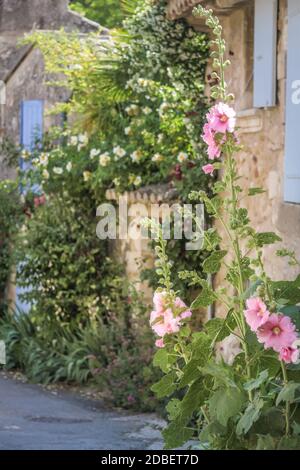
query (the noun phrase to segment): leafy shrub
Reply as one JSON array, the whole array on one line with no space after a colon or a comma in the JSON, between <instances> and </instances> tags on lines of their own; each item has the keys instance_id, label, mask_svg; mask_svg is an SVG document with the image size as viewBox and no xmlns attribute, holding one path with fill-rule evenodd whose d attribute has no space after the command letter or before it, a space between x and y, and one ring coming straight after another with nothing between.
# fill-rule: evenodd
<instances>
[{"instance_id":1,"label":"leafy shrub","mask_svg":"<svg viewBox=\"0 0 300 470\"><path fill-rule=\"evenodd\" d=\"M83 324L79 322L63 323L59 320L49 323L47 316L32 312L28 315L21 314L14 316L8 315L0 320L0 336L7 344L7 369L20 368L32 382L45 384L63 382L81 384L95 384L102 393L104 398L111 404L131 409L152 410L157 406L157 402L149 389L150 384L153 378L153 369L151 364L152 344L153 340L151 332L145 326L145 309L133 288L129 289L131 296L129 301L120 295L120 286L116 290L114 300L108 303L105 317L89 318Z\"/></svg>"},{"instance_id":2,"label":"leafy shrub","mask_svg":"<svg viewBox=\"0 0 300 470\"><path fill-rule=\"evenodd\" d=\"M121 269L107 257L107 247L105 242L98 240L95 233L95 223L88 205L84 205L82 200L77 206L65 193L65 197L59 195L51 197L45 205L38 208L32 218L28 219L26 229L19 238L16 256L18 263L18 281L21 286L28 288L28 292L23 295L24 299L32 303L34 309L50 320L67 322L79 316L83 320L89 317L102 316L104 299L110 296L111 286L116 276L121 273Z\"/></svg>"},{"instance_id":3,"label":"leafy shrub","mask_svg":"<svg viewBox=\"0 0 300 470\"><path fill-rule=\"evenodd\" d=\"M9 275L13 262L13 258L12 253L15 236L20 228L24 215L23 208L18 191L17 183L8 180L0 181L0 309L3 304L5 297L5 291L7 284Z\"/></svg>"}]
</instances>

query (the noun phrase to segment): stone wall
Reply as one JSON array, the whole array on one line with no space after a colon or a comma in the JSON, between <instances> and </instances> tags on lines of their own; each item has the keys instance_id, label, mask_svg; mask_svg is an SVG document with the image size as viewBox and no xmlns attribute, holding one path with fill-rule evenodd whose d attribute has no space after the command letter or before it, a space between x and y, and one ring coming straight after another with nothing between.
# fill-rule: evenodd
<instances>
[{"instance_id":1,"label":"stone wall","mask_svg":"<svg viewBox=\"0 0 300 470\"><path fill-rule=\"evenodd\" d=\"M232 63L226 78L232 92L236 95L235 106L238 112L238 125L240 129L240 139L245 149L237 156L239 170L244 186L249 187L261 186L266 189L266 193L250 199L245 203L250 215L251 220L255 228L260 231L275 231L282 237L284 246L296 251L298 259L300 259L300 205L285 203L283 197L285 119L286 54L287 50L287 0L279 0L277 59L277 105L271 108L261 109L253 109L252 104L253 37L254 7L254 0L249 0L242 3L238 3L230 10L219 11L219 17L224 30L224 36L227 42L229 59ZM296 275L297 270L289 266L285 259L279 258L274 255L279 245L274 245L265 249L264 254L264 259L268 273L275 279L283 278L290 279ZM203 21L192 18L190 9L183 10L177 14L184 16L200 30L203 30ZM223 281L221 272L215 280L216 285ZM169 8L176 2L181 0L169 0ZM216 0L208 2L216 7ZM218 0L218 6L222 6L222 0ZM196 3L209 3L205 1Z\"/></svg>"},{"instance_id":2,"label":"stone wall","mask_svg":"<svg viewBox=\"0 0 300 470\"><path fill-rule=\"evenodd\" d=\"M136 233L136 237L132 238L128 236L123 239L118 238L110 241L110 251L117 261L124 265L127 279L132 283L134 283L138 291L143 293L147 302L151 303L153 294L151 289L146 281L141 282L140 277L141 271L145 269L152 269L154 266L154 252L151 246L149 239L146 239L141 236L141 227L140 223L143 218L151 215L151 205L155 204L159 206L164 203L171 204L176 201L176 191L167 185L153 185L134 191L126 192L122 194L116 193L114 189L106 191L106 198L115 204L118 212L120 205L125 205L127 210L128 222L129 231ZM120 223L120 216L118 220Z\"/></svg>"},{"instance_id":3,"label":"stone wall","mask_svg":"<svg viewBox=\"0 0 300 470\"><path fill-rule=\"evenodd\" d=\"M68 0L0 0L0 32L7 31L14 32L29 31L33 28L38 29L50 29L48 30L58 29L63 26L68 30L78 29L82 32L87 32L97 30L100 25L83 17L75 12L68 10Z\"/></svg>"}]
</instances>

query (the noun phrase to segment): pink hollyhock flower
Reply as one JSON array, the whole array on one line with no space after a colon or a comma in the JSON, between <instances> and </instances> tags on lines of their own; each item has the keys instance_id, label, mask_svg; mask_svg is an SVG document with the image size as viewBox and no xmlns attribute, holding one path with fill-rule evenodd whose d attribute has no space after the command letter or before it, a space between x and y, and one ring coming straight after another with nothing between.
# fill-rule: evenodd
<instances>
[{"instance_id":1,"label":"pink hollyhock flower","mask_svg":"<svg viewBox=\"0 0 300 470\"><path fill-rule=\"evenodd\" d=\"M154 307L157 312L162 312L164 311L166 307L165 302L166 304L166 292L162 291L164 292L159 292L154 294L153 299L153 301Z\"/></svg>"},{"instance_id":2,"label":"pink hollyhock flower","mask_svg":"<svg viewBox=\"0 0 300 470\"><path fill-rule=\"evenodd\" d=\"M164 343L163 338L160 338L156 340L155 345L157 348L164 348L165 344Z\"/></svg>"},{"instance_id":3,"label":"pink hollyhock flower","mask_svg":"<svg viewBox=\"0 0 300 470\"><path fill-rule=\"evenodd\" d=\"M211 128L208 122L204 126L204 131L202 137L204 141L208 146L207 152L208 154L209 159L212 159L219 158L221 154L221 150L219 145L216 143L215 138L215 133Z\"/></svg>"},{"instance_id":4,"label":"pink hollyhock flower","mask_svg":"<svg viewBox=\"0 0 300 470\"><path fill-rule=\"evenodd\" d=\"M220 157L221 153L221 148L214 142L213 144L209 145L207 149L208 157L208 158L212 160Z\"/></svg>"},{"instance_id":5,"label":"pink hollyhock flower","mask_svg":"<svg viewBox=\"0 0 300 470\"><path fill-rule=\"evenodd\" d=\"M192 316L192 312L191 312L183 301L178 297L175 300L174 304L176 308L181 309L185 309L179 316L180 319L190 318Z\"/></svg>"},{"instance_id":6,"label":"pink hollyhock flower","mask_svg":"<svg viewBox=\"0 0 300 470\"><path fill-rule=\"evenodd\" d=\"M207 145L210 146L214 144L215 144L214 134L215 134L212 130L209 124L210 123L206 123L203 128L203 131L202 138Z\"/></svg>"},{"instance_id":7,"label":"pink hollyhock flower","mask_svg":"<svg viewBox=\"0 0 300 470\"><path fill-rule=\"evenodd\" d=\"M235 127L236 123L236 114L235 110L224 103L220 102L213 107L207 115L208 124L212 130L219 133L234 132Z\"/></svg>"},{"instance_id":8,"label":"pink hollyhock flower","mask_svg":"<svg viewBox=\"0 0 300 470\"><path fill-rule=\"evenodd\" d=\"M207 164L202 167L203 172L206 174L214 175L213 174L214 170L214 166L211 164Z\"/></svg>"},{"instance_id":9,"label":"pink hollyhock flower","mask_svg":"<svg viewBox=\"0 0 300 470\"><path fill-rule=\"evenodd\" d=\"M266 306L263 301L259 298L249 298L246 302L247 309L244 312L246 320L252 331L256 332L258 328L264 324L268 319L270 314Z\"/></svg>"},{"instance_id":10,"label":"pink hollyhock flower","mask_svg":"<svg viewBox=\"0 0 300 470\"><path fill-rule=\"evenodd\" d=\"M273 314L268 317L268 321L258 328L257 333L258 341L264 344L265 349L272 348L279 353L283 348L287 348L292 346L293 342L297 340L297 335L295 331L295 326L292 322L290 318L281 314Z\"/></svg>"},{"instance_id":11,"label":"pink hollyhock flower","mask_svg":"<svg viewBox=\"0 0 300 470\"><path fill-rule=\"evenodd\" d=\"M151 326L153 330L158 336L162 337L166 334L170 334L179 332L180 326L180 317L174 317L173 313L171 309L166 309L163 313L159 313L155 311L151 312L150 321Z\"/></svg>"},{"instance_id":12,"label":"pink hollyhock flower","mask_svg":"<svg viewBox=\"0 0 300 470\"><path fill-rule=\"evenodd\" d=\"M280 350L279 355L279 359L284 362L287 363L297 363L299 360L299 353L300 353L299 349L291 347L284 347Z\"/></svg>"}]
</instances>

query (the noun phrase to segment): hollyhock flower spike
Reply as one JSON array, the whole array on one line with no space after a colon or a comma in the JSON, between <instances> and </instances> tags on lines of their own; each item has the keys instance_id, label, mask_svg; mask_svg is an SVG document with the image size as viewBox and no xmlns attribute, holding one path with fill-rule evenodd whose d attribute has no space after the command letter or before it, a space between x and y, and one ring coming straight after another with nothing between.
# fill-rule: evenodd
<instances>
[{"instance_id":1,"label":"hollyhock flower spike","mask_svg":"<svg viewBox=\"0 0 300 470\"><path fill-rule=\"evenodd\" d=\"M295 326L292 322L290 318L281 314L273 314L269 316L268 321L258 328L257 333L257 337L259 342L264 344L265 349L270 348L274 349L275 351L280 352L284 348L290 348L297 339L297 335L295 330Z\"/></svg>"},{"instance_id":2,"label":"hollyhock flower spike","mask_svg":"<svg viewBox=\"0 0 300 470\"><path fill-rule=\"evenodd\" d=\"M164 346L163 337L167 334L171 334L178 333L180 329L182 321L192 316L192 312L188 308L184 302L178 297L173 301L170 302L167 292L164 291L155 293L153 298L154 308L150 315L150 325L153 331L160 337L155 343L157 347L163 348Z\"/></svg>"},{"instance_id":3,"label":"hollyhock flower spike","mask_svg":"<svg viewBox=\"0 0 300 470\"><path fill-rule=\"evenodd\" d=\"M256 332L258 328L264 324L268 319L270 315L269 311L264 303L261 299L257 297L258 298L251 298L246 301L247 308L244 312L246 320L252 331Z\"/></svg>"}]
</instances>

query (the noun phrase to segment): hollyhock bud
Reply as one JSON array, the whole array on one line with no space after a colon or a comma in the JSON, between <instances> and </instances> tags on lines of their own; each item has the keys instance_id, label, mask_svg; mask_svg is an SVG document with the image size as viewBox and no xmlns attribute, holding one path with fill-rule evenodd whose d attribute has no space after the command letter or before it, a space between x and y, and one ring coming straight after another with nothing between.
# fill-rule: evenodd
<instances>
[{"instance_id":1,"label":"hollyhock bud","mask_svg":"<svg viewBox=\"0 0 300 470\"><path fill-rule=\"evenodd\" d=\"M165 344L164 343L163 338L160 338L156 340L155 345L157 348L164 348Z\"/></svg>"},{"instance_id":2,"label":"hollyhock bud","mask_svg":"<svg viewBox=\"0 0 300 470\"><path fill-rule=\"evenodd\" d=\"M214 166L211 164L207 164L202 167L203 172L206 174L208 174L212 176L214 172Z\"/></svg>"},{"instance_id":3,"label":"hollyhock bud","mask_svg":"<svg viewBox=\"0 0 300 470\"><path fill-rule=\"evenodd\" d=\"M291 363L295 364L296 363L299 361L299 353L300 353L299 349L291 347L284 347L280 350L279 355L279 359L284 362L288 364Z\"/></svg>"}]
</instances>

